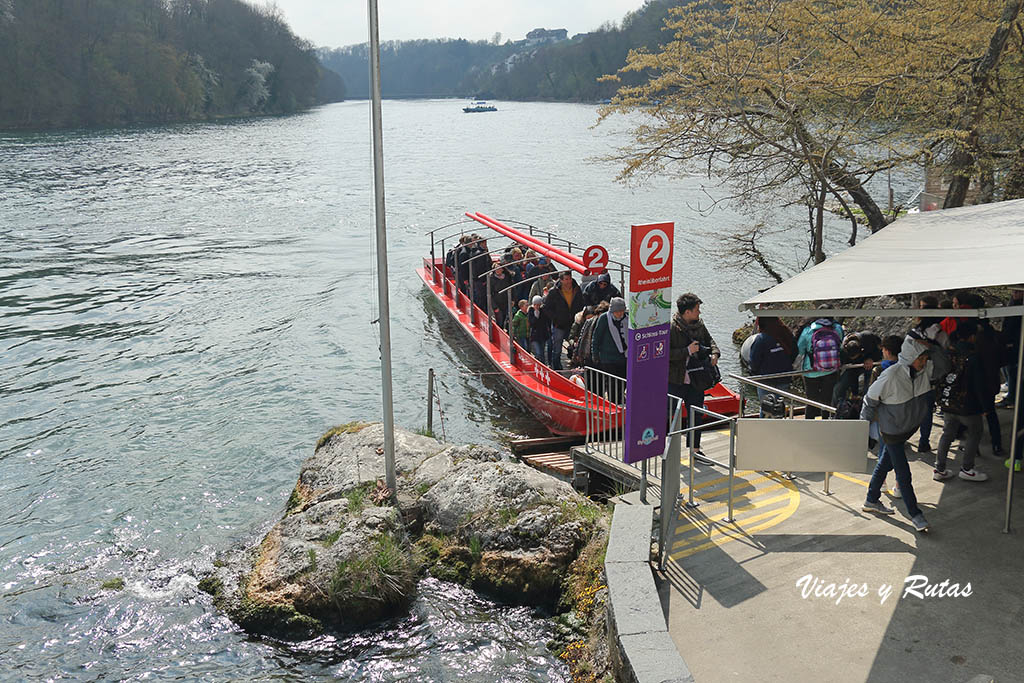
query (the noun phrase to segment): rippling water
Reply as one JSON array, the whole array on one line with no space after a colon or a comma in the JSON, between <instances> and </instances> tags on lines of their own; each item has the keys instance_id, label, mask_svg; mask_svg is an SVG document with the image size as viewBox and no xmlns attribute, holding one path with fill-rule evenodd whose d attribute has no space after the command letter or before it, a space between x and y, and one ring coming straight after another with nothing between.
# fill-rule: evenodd
<instances>
[{"instance_id":1,"label":"rippling water","mask_svg":"<svg viewBox=\"0 0 1024 683\"><path fill-rule=\"evenodd\" d=\"M268 677L283 674L363 680L559 680L565 672L545 648L546 626L523 610L498 608L451 586L425 580L412 615L369 634L328 638L293 646L247 637L213 609L195 584L218 550L261 533L279 516L303 460L329 425L380 416L380 373L377 346L368 106L363 102L335 105L292 117L215 124L0 137L0 664L0 672L20 678ZM437 369L445 432L450 440L501 443L516 434L544 434L504 385L485 373L489 368L424 294L412 270L426 250L424 234L472 209L543 225L581 243L603 242L615 255L625 255L629 223L677 220L676 288L701 292L708 325L721 343L743 319L735 305L765 283L757 277L722 272L706 255L718 231L742 219L724 210L705 218L692 208L703 200L698 179L683 179L632 190L613 183L614 167L586 161L612 151L615 128L591 130L596 111L588 106L506 103L494 114L464 117L455 101L385 102L385 147L397 422L410 429L425 425L426 368ZM103 581L123 576L125 590L104 590Z\"/></svg>"}]
</instances>

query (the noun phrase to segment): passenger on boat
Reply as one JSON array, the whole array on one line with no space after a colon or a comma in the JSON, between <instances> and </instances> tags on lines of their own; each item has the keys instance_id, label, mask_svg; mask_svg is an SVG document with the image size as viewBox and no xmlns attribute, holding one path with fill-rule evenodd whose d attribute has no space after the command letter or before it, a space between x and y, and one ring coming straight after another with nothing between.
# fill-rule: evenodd
<instances>
[{"instance_id":1,"label":"passenger on boat","mask_svg":"<svg viewBox=\"0 0 1024 683\"><path fill-rule=\"evenodd\" d=\"M600 316L595 323L591 345L593 359L597 362L600 369L605 372L625 379L627 364L626 358L627 342L626 305L624 299L615 296L609 303L608 311Z\"/></svg>"},{"instance_id":2,"label":"passenger on boat","mask_svg":"<svg viewBox=\"0 0 1024 683\"><path fill-rule=\"evenodd\" d=\"M513 338L523 349L528 349L529 332L530 328L529 321L529 303L524 299L518 301L517 307L518 309L512 318L510 330Z\"/></svg>"},{"instance_id":3,"label":"passenger on boat","mask_svg":"<svg viewBox=\"0 0 1024 683\"><path fill-rule=\"evenodd\" d=\"M595 306L603 301L611 301L612 298L622 296L618 289L611 282L611 277L609 273L605 272L597 276L597 279L587 284L583 291L585 301L587 305Z\"/></svg>"},{"instance_id":4,"label":"passenger on boat","mask_svg":"<svg viewBox=\"0 0 1024 683\"><path fill-rule=\"evenodd\" d=\"M563 271L559 276L559 284L551 289L544 300L544 310L551 322L551 339L552 343L550 368L557 370L562 370L561 358L563 350L563 343L570 330L575 314L584 307L582 291L572 276L572 271Z\"/></svg>"},{"instance_id":5,"label":"passenger on boat","mask_svg":"<svg viewBox=\"0 0 1024 683\"><path fill-rule=\"evenodd\" d=\"M454 267L458 288L464 294L468 294L469 267L468 260L471 256L474 248L474 241L478 237L475 235L463 235L454 250Z\"/></svg>"},{"instance_id":6,"label":"passenger on boat","mask_svg":"<svg viewBox=\"0 0 1024 683\"><path fill-rule=\"evenodd\" d=\"M594 306L587 305L581 311L577 313L567 338L567 354L570 360L570 368L579 366L571 360L579 353L577 352L580 335L585 322L596 315Z\"/></svg>"},{"instance_id":7,"label":"passenger on boat","mask_svg":"<svg viewBox=\"0 0 1024 683\"><path fill-rule=\"evenodd\" d=\"M544 364L548 364L546 351L551 333L550 321L544 311L543 307L544 299L538 294L532 298L532 306L528 314L529 326L529 345L530 351L538 361Z\"/></svg>"},{"instance_id":8,"label":"passenger on boat","mask_svg":"<svg viewBox=\"0 0 1024 683\"><path fill-rule=\"evenodd\" d=\"M593 307L594 315L583 323L576 348L575 352L571 358L573 367L597 367L596 363L593 359L591 351L594 328L601 315L607 312L609 306L609 302L601 302L598 306Z\"/></svg>"},{"instance_id":9,"label":"passenger on boat","mask_svg":"<svg viewBox=\"0 0 1024 683\"><path fill-rule=\"evenodd\" d=\"M527 272L527 278L536 278L532 283L531 289L529 294L530 298L539 294L544 296L544 288L550 285L557 280L557 272L553 264L545 257L540 257L536 265L533 270ZM536 277L545 273L549 273L551 277Z\"/></svg>"},{"instance_id":10,"label":"passenger on boat","mask_svg":"<svg viewBox=\"0 0 1024 683\"><path fill-rule=\"evenodd\" d=\"M504 267L498 265L490 276L489 284L490 288L490 299L496 324L500 327L504 327L508 312L508 304L509 292L501 291L512 285L511 278L506 273Z\"/></svg>"}]
</instances>

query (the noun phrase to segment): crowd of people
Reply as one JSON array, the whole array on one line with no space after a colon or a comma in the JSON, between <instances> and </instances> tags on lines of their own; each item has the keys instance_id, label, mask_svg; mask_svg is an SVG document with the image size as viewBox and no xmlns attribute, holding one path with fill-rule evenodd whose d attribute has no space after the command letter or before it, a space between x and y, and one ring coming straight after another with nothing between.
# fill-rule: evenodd
<instances>
[{"instance_id":1,"label":"crowd of people","mask_svg":"<svg viewBox=\"0 0 1024 683\"><path fill-rule=\"evenodd\" d=\"M497 255L489 251L486 239L477 234L461 236L458 244L446 254L445 264L455 275L459 289L484 311L490 305L496 323L504 328L507 322L511 337L539 361L555 370L564 370L563 355L573 367L593 366L625 378L625 355L626 341L625 302L606 271L582 287L578 284L571 270L558 271L548 258L520 245L510 245ZM509 301L513 302L512 316L509 320Z\"/></svg>"},{"instance_id":2,"label":"crowd of people","mask_svg":"<svg viewBox=\"0 0 1024 683\"><path fill-rule=\"evenodd\" d=\"M878 447L878 461L871 478L863 510L881 514L893 514L893 509L881 502L880 494L889 471L895 472L894 498L902 498L916 529L926 531L929 525L917 504L907 457L907 442L917 434L917 454L934 454L933 480L942 482L956 477L969 482L985 482L989 477L976 466L986 426L993 456L1000 458L1006 456L997 408L1013 407L1019 390L1016 366L1021 317L1006 317L1000 331L986 318L928 316L928 309L987 308L984 298L974 292L962 292L944 302L931 295L920 298L921 312L905 335L880 336L869 331L847 333L823 304L818 317L804 322L795 334L776 318L759 318L757 334L751 347L749 363L752 375L784 374L793 366L802 370L806 398L834 409L836 418L869 420L872 449ZM942 432L934 451L930 440L935 408L942 414ZM792 374L761 381L780 390L789 390ZM960 466L955 472L950 466L952 444L962 439ZM1004 466L1021 470L1021 438L1018 434L1017 461L1004 460ZM1024 290L1014 290L1008 305L1021 306ZM808 404L805 416L812 419L827 411ZM759 390L763 414L771 391ZM1004 379L1008 391L997 405L996 401Z\"/></svg>"},{"instance_id":3,"label":"crowd of people","mask_svg":"<svg viewBox=\"0 0 1024 683\"><path fill-rule=\"evenodd\" d=\"M999 331L985 318L928 316L929 309L986 308L985 299L973 292L959 292L946 302L929 295L919 298L921 312L905 335L881 336L869 330L850 332L829 315L830 305L821 305L818 315L792 330L777 317L759 317L750 349L749 369L766 387L757 388L762 417L778 415L783 401L771 390L789 391L796 376L802 378L806 399L805 418L865 419L870 422L870 447L879 451L863 510L881 514L894 514L880 499L887 473L895 472L894 497L902 499L916 529L924 531L929 525L917 504L907 457L907 442L917 434L917 454L934 454L933 479L944 482L954 477L979 483L989 479L976 465L986 426L993 456L1004 457L1003 441L997 408L1014 407L1018 393L1017 364L1021 317L1006 317ZM513 244L495 259L482 236L465 235L446 256L446 264L456 276L460 290L486 311L489 288L492 313L500 326L507 323L511 336L539 361L561 372L564 352L571 368L593 367L619 377L626 377L628 330L626 301L605 272L581 288L570 271L558 271L548 258ZM701 318L701 298L690 292L678 296L670 330L668 392L691 406L703 407L705 392L721 380L717 366L721 352ZM942 432L933 452L931 434L935 409L942 413ZM955 473L950 465L952 443L962 439L961 465ZM1021 306L1024 290L1014 289L1008 305ZM703 458L699 430L692 435L696 457ZM1018 442L1016 462L1003 462L1020 472L1022 443ZM1003 380L1008 384L1005 397L996 404ZM510 300L516 304L508 321Z\"/></svg>"}]
</instances>

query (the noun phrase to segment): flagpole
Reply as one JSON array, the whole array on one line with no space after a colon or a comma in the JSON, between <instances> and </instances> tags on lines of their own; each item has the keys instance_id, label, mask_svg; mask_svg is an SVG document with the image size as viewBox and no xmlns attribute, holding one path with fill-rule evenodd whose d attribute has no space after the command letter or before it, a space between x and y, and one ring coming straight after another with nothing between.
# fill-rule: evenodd
<instances>
[{"instance_id":1,"label":"flagpole","mask_svg":"<svg viewBox=\"0 0 1024 683\"><path fill-rule=\"evenodd\" d=\"M383 414L386 485L394 496L396 491L395 449L390 324L386 228L384 192L381 94L377 0L368 0L369 20L369 54L373 147L378 287Z\"/></svg>"}]
</instances>

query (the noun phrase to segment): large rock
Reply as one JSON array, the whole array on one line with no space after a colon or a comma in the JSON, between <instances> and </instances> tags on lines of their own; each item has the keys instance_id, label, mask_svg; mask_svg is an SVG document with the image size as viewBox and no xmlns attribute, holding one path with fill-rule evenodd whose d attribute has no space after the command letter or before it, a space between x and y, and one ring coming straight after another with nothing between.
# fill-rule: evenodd
<instances>
[{"instance_id":1,"label":"large rock","mask_svg":"<svg viewBox=\"0 0 1024 683\"><path fill-rule=\"evenodd\" d=\"M467 583L511 602L552 605L559 595L565 571L592 534L600 511L567 485L512 460L507 453L481 446L447 446L433 439L396 429L397 507L380 483L384 470L382 426L354 424L336 428L322 439L313 455L304 462L284 516L257 545L227 552L216 561L216 570L200 584L215 597L215 603L247 630L285 637L308 637L328 627L354 628L402 611L412 597L417 573L425 563L439 576ZM409 538L425 533L415 550Z\"/></svg>"},{"instance_id":2,"label":"large rock","mask_svg":"<svg viewBox=\"0 0 1024 683\"><path fill-rule=\"evenodd\" d=\"M552 607L560 595L562 580L569 565L592 534L601 511L566 484L518 462L484 462L469 458L457 464L423 496L425 532L433 536L448 539L448 549L439 552L439 575L465 580L478 589L506 601Z\"/></svg>"}]
</instances>

